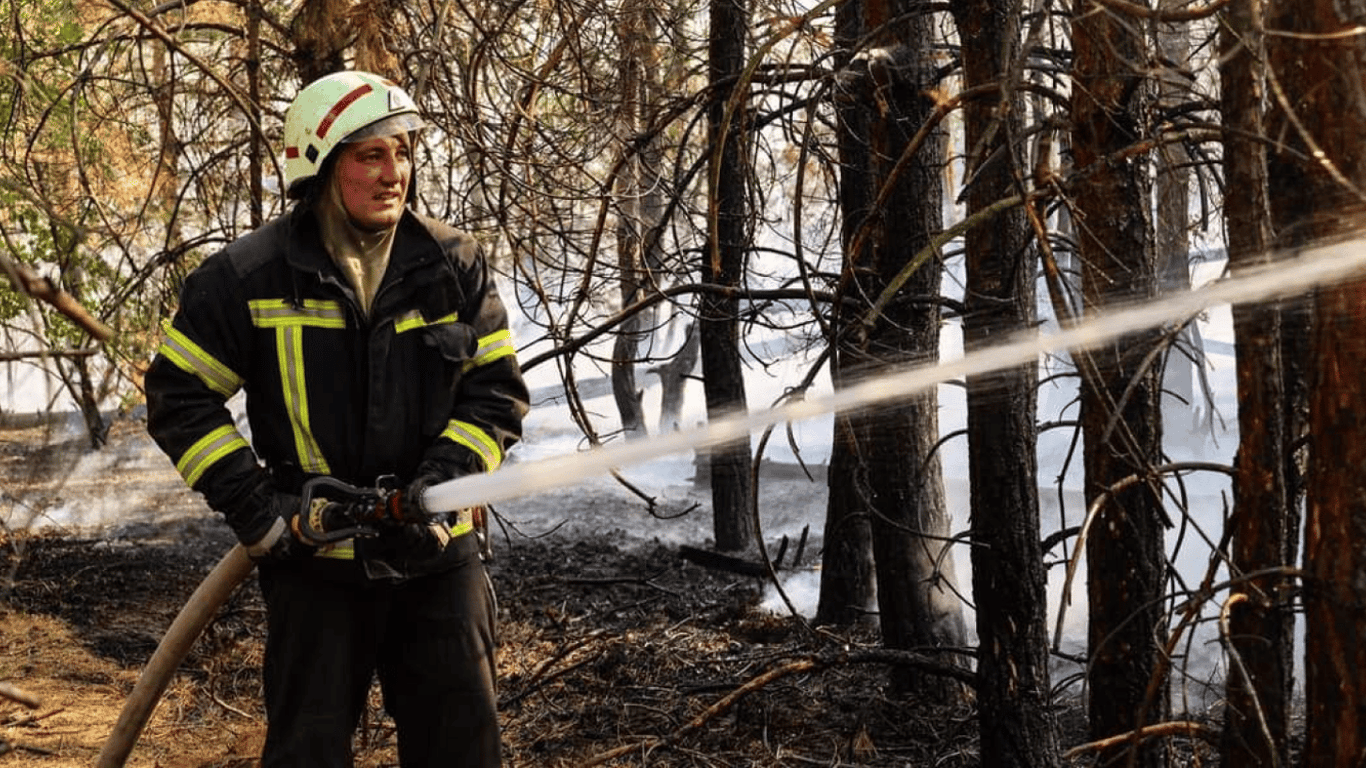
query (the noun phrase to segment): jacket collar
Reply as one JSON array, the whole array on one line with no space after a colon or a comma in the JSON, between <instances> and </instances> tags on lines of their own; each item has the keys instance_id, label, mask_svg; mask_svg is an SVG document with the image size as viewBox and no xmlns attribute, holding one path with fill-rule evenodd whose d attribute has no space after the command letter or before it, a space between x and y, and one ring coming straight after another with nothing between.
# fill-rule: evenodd
<instances>
[{"instance_id":1,"label":"jacket collar","mask_svg":"<svg viewBox=\"0 0 1366 768\"><path fill-rule=\"evenodd\" d=\"M300 274L310 276L319 282L339 286L348 296L352 296L351 288L323 246L316 215L308 206L301 204L295 207L287 218L285 257L292 270ZM405 283L412 273L441 261L441 250L435 238L419 218L410 209L405 211L396 229L388 268L376 296L376 304L372 312L381 313L384 305L392 301L392 296L385 300L380 299L396 283Z\"/></svg>"}]
</instances>

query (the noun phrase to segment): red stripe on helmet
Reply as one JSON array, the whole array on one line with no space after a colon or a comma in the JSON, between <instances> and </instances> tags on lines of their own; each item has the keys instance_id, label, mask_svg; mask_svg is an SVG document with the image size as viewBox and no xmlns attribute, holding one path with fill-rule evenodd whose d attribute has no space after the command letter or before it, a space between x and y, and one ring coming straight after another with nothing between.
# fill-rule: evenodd
<instances>
[{"instance_id":1,"label":"red stripe on helmet","mask_svg":"<svg viewBox=\"0 0 1366 768\"><path fill-rule=\"evenodd\" d=\"M289 146L285 148L285 152L286 158L290 159L294 159L298 157L300 153L298 148L294 146Z\"/></svg>"},{"instance_id":2,"label":"red stripe on helmet","mask_svg":"<svg viewBox=\"0 0 1366 768\"><path fill-rule=\"evenodd\" d=\"M334 123L350 105L373 90L372 86L367 83L353 90L337 102L322 119L317 127L316 134L319 139L324 138Z\"/></svg>"}]
</instances>

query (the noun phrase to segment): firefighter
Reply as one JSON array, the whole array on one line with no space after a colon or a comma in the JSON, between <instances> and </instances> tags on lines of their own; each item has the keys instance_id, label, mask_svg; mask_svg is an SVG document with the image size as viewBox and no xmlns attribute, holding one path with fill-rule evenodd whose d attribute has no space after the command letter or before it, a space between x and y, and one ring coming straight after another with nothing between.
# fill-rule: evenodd
<instances>
[{"instance_id":1,"label":"firefighter","mask_svg":"<svg viewBox=\"0 0 1366 768\"><path fill-rule=\"evenodd\" d=\"M349 70L324 77L304 87L287 110L284 131L286 193L293 202L286 212L208 258L184 280L178 311L164 326L165 338L146 376L149 432L186 480L226 521L256 563L268 617L263 679L268 725L261 766L351 766L351 741L376 676L396 727L402 767L501 765L494 685L494 601L469 512L437 515L422 507L422 490L445 479L496 470L520 435L528 396L512 346L505 310L479 246L467 233L413 211L414 139L424 124L413 101L399 85L370 73ZM382 478L393 478L404 520L344 541L322 543L299 533L300 496L308 480L319 477L371 488ZM246 423L233 418L239 391Z\"/></svg>"}]
</instances>

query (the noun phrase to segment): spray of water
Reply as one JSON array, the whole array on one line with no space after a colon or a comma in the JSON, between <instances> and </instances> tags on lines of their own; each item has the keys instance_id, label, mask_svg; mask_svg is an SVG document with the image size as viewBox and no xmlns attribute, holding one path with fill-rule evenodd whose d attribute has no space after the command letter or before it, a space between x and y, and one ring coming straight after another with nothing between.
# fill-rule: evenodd
<instances>
[{"instance_id":1,"label":"spray of water","mask_svg":"<svg viewBox=\"0 0 1366 768\"><path fill-rule=\"evenodd\" d=\"M972 352L957 360L896 370L818 398L792 402L778 407L715 419L705 426L643 440L617 443L587 451L512 465L494 473L462 478L430 487L423 500L430 510L445 511L513 499L570 485L618 469L667 456L730 442L776 425L885 404L949 381L980 375L1038 360L1041 355L1085 348L1107 343L1133 331L1184 321L1202 311L1218 305L1272 301L1304 293L1316 287L1358 276L1366 269L1366 240L1355 239L1305 251L1297 255L1197 289L1132 306L1114 309L1051 334L1033 334Z\"/></svg>"}]
</instances>

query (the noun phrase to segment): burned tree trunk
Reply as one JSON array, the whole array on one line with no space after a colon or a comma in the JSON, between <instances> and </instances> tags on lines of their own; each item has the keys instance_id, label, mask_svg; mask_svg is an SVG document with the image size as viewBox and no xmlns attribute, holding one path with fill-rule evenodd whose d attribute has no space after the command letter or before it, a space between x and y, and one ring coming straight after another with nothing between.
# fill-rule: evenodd
<instances>
[{"instance_id":1,"label":"burned tree trunk","mask_svg":"<svg viewBox=\"0 0 1366 768\"><path fill-rule=\"evenodd\" d=\"M621 162L622 169L616 181L614 196L617 210L616 243L620 303L623 309L640 300L648 284L644 255L645 239L649 224L643 217L642 195L646 187L642 158L636 152L630 141L640 130L642 99L646 63L648 12L644 2L625 3L618 23L620 88L623 95L616 121L626 155ZM616 334L612 353L611 382L623 434L628 438L647 436L648 432L645 422L641 389L637 386L636 373L640 345L651 325L654 314L652 310L634 313L622 323Z\"/></svg>"},{"instance_id":2,"label":"burned tree trunk","mask_svg":"<svg viewBox=\"0 0 1366 768\"><path fill-rule=\"evenodd\" d=\"M845 298L865 300L862 310L850 313L844 305L837 313L832 375L837 387L916 361L938 360L940 263L937 254L917 266L912 260L941 228L943 133L933 129L917 147L911 139L934 112L927 94L935 86L929 11L921 3L898 0L864 0L845 4L839 11L841 42L876 46L851 58L840 99L841 201L845 255L840 292ZM827 532L852 533L866 519L871 534L879 615L884 643L891 648L962 645L966 639L960 604L956 596L948 517L938 453L937 393L930 391L910 396L897 403L840 416L836 428ZM958 695L958 684L901 670L894 676L894 686L945 699ZM866 300L880 295L907 269L914 269L895 298L879 313ZM855 588L845 598L865 595Z\"/></svg>"},{"instance_id":3,"label":"burned tree trunk","mask_svg":"<svg viewBox=\"0 0 1366 768\"><path fill-rule=\"evenodd\" d=\"M977 694L982 764L1004 768L1059 765L1059 745L1049 705L1046 574L1042 558L1036 456L1037 365L1031 364L968 379L967 394L974 603L977 609ZM1019 0L957 0L952 6L962 45L965 88L1000 82L998 94L965 104L965 146L973 148L966 175L971 181L966 193L969 216L1016 191L1015 174L1024 162L1017 154L1022 108L1018 94L1005 83L1019 54ZM965 350L978 349L1031 326L1035 316L1035 285L1030 234L1023 210L1014 209L968 232L965 238L966 284L963 326Z\"/></svg>"},{"instance_id":4,"label":"burned tree trunk","mask_svg":"<svg viewBox=\"0 0 1366 768\"><path fill-rule=\"evenodd\" d=\"M1366 683L1360 673L1366 666L1366 623L1360 607L1366 602L1366 485L1366 379L1366 282L1356 279L1321 287L1315 296L1309 345L1290 324L1297 318L1288 316L1281 332L1309 353L1309 457L1304 545L1305 700L1306 708L1305 765L1358 765L1366 751ZM1273 0L1267 3L1265 28L1285 33L1266 37L1266 47L1272 86L1266 133L1279 138L1267 161L1270 187L1296 190L1271 201L1279 246L1299 246L1361 235L1366 202L1366 148L1360 140L1366 110L1366 93L1359 87L1366 72L1366 40L1354 31L1366 12L1361 0Z\"/></svg>"},{"instance_id":5,"label":"burned tree trunk","mask_svg":"<svg viewBox=\"0 0 1366 768\"><path fill-rule=\"evenodd\" d=\"M747 100L742 100L740 110L729 111L727 107L745 62L745 44L749 12L745 0L711 0L710 9L709 75L716 94L709 108L709 145L715 153L709 177L715 181L710 203L715 211L700 269L703 283L737 287L743 278L749 236L746 192ZM746 393L740 354L738 297L707 291L699 298L699 326L702 369L708 416L717 417L746 409ZM751 461L753 451L748 437L711 448L710 457L715 539L718 550L739 550L750 544L753 538Z\"/></svg>"},{"instance_id":6,"label":"burned tree trunk","mask_svg":"<svg viewBox=\"0 0 1366 768\"><path fill-rule=\"evenodd\" d=\"M1095 514L1085 546L1088 569L1089 631L1088 715L1092 738L1100 739L1130 732L1162 717L1166 686L1153 678L1162 674L1160 639L1166 625L1160 604L1164 577L1164 513L1156 481L1141 482L1112 493L1110 488L1131 475L1145 476L1161 461L1161 374L1158 331L1143 331L1075 354L1083 380L1081 413L1084 438L1085 498ZM1148 99L1141 62L1148 60L1140 25L1110 13L1091 0L1078 2L1072 29L1074 59L1072 108L1074 161L1081 178L1073 195L1076 204L1084 299L1091 310L1152 298L1157 289L1148 162L1141 156L1120 154L1145 136ZM1148 767L1165 763L1159 742L1139 745L1136 765ZM1128 743L1102 754L1102 761L1134 747ZM1157 701L1148 701L1148 691L1156 681Z\"/></svg>"},{"instance_id":7,"label":"burned tree trunk","mask_svg":"<svg viewBox=\"0 0 1366 768\"><path fill-rule=\"evenodd\" d=\"M1284 399L1280 312L1274 305L1242 304L1232 307L1237 363L1239 445L1235 460L1234 502L1229 553L1234 576L1245 578L1231 589L1227 641L1229 656L1222 755L1224 765L1289 765L1288 731L1293 669L1293 613L1285 577L1265 576L1254 578L1247 575L1272 572L1293 563L1296 515L1286 475L1291 448ZM1234 272L1269 260L1272 239L1265 150L1261 141L1264 80L1258 68L1264 52L1257 31L1262 24L1260 2L1232 4L1225 12L1221 46L1224 55L1221 67L1224 138L1224 171L1228 188L1242 191L1225 199L1229 261Z\"/></svg>"}]
</instances>

